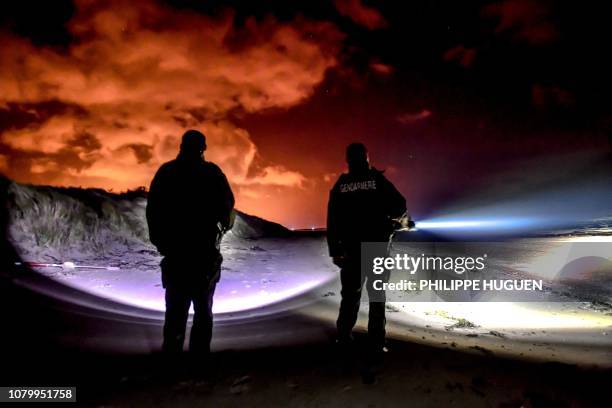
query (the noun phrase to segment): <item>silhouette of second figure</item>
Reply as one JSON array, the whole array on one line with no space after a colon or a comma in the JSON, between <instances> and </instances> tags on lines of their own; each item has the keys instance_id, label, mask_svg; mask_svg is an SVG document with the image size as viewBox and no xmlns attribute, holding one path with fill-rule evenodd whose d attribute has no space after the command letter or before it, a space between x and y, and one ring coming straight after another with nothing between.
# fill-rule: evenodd
<instances>
[{"instance_id":1,"label":"silhouette of second figure","mask_svg":"<svg viewBox=\"0 0 612 408\"><path fill-rule=\"evenodd\" d=\"M360 255L362 242L387 242L395 228L395 219L401 218L406 212L406 202L404 197L380 171L370 166L367 148L362 143L353 143L346 149L346 158L349 172L340 176L331 191L328 205L327 234L329 252L335 264L340 267L341 288L341 303L337 321L338 341L341 346L348 346L352 341L352 331L358 316L362 289L367 279L367 290L373 290L368 274L361 274ZM385 301L370 302L369 313L368 334L371 351L377 353L382 352L385 340ZM383 294L377 293L378 301Z\"/></svg>"}]
</instances>

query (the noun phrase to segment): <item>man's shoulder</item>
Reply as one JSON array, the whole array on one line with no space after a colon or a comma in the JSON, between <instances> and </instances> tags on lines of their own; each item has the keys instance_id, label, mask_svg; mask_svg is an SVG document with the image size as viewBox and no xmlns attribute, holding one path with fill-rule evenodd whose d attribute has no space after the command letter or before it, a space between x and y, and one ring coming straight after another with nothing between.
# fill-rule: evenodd
<instances>
[{"instance_id":1,"label":"man's shoulder","mask_svg":"<svg viewBox=\"0 0 612 408\"><path fill-rule=\"evenodd\" d=\"M208 170L221 171L220 167L214 163L209 161L203 160L195 161L184 161L179 158L175 158L164 163L160 166L160 169L166 169L186 165L191 167L195 164L196 166L199 165Z\"/></svg>"},{"instance_id":2,"label":"man's shoulder","mask_svg":"<svg viewBox=\"0 0 612 408\"><path fill-rule=\"evenodd\" d=\"M333 191L341 193L352 193L369 190L376 190L376 182L369 171L357 174L351 174L350 172L341 174L333 188Z\"/></svg>"},{"instance_id":3,"label":"man's shoulder","mask_svg":"<svg viewBox=\"0 0 612 408\"><path fill-rule=\"evenodd\" d=\"M217 171L221 172L221 168L216 164L214 162L208 161L203 161L204 166L208 169L213 171Z\"/></svg>"},{"instance_id":4,"label":"man's shoulder","mask_svg":"<svg viewBox=\"0 0 612 408\"><path fill-rule=\"evenodd\" d=\"M384 182L389 182L388 178L385 175L385 170L380 170L374 167L371 167L370 170L371 177L372 177L376 180Z\"/></svg>"},{"instance_id":5,"label":"man's shoulder","mask_svg":"<svg viewBox=\"0 0 612 408\"><path fill-rule=\"evenodd\" d=\"M338 178L334 184L332 188L332 192L333 190L337 190L341 184L346 183L349 178L350 177L348 173L341 173Z\"/></svg>"},{"instance_id":6,"label":"man's shoulder","mask_svg":"<svg viewBox=\"0 0 612 408\"><path fill-rule=\"evenodd\" d=\"M174 159L161 164L157 171L157 174L166 174L171 171L176 167L176 159Z\"/></svg>"},{"instance_id":7,"label":"man's shoulder","mask_svg":"<svg viewBox=\"0 0 612 408\"><path fill-rule=\"evenodd\" d=\"M337 180L337 183L345 181L350 178L350 174L347 172L345 172L340 174Z\"/></svg>"},{"instance_id":8,"label":"man's shoulder","mask_svg":"<svg viewBox=\"0 0 612 408\"><path fill-rule=\"evenodd\" d=\"M379 170L373 167L370 168L370 169L364 172L356 173L355 174L348 172L342 173L336 181L335 186L340 185L344 183L357 182L368 180L383 178L387 179L383 176L384 171Z\"/></svg>"},{"instance_id":9,"label":"man's shoulder","mask_svg":"<svg viewBox=\"0 0 612 408\"><path fill-rule=\"evenodd\" d=\"M370 173L375 176L380 177L380 176L384 177L385 170L376 169L378 168L372 166L371 168L370 166Z\"/></svg>"},{"instance_id":10,"label":"man's shoulder","mask_svg":"<svg viewBox=\"0 0 612 408\"><path fill-rule=\"evenodd\" d=\"M179 160L177 158L173 158L175 159L172 159L163 163L160 167L160 169L166 169L175 167L179 164Z\"/></svg>"},{"instance_id":11,"label":"man's shoulder","mask_svg":"<svg viewBox=\"0 0 612 408\"><path fill-rule=\"evenodd\" d=\"M215 175L221 175L225 176L221 168L216 164L212 162L208 161L204 161L203 164L206 171L211 173Z\"/></svg>"},{"instance_id":12,"label":"man's shoulder","mask_svg":"<svg viewBox=\"0 0 612 408\"><path fill-rule=\"evenodd\" d=\"M364 192L369 194L373 191L379 190L389 183L382 171L372 167L366 171L355 173L344 173L339 177L332 190L341 193L359 193Z\"/></svg>"}]
</instances>

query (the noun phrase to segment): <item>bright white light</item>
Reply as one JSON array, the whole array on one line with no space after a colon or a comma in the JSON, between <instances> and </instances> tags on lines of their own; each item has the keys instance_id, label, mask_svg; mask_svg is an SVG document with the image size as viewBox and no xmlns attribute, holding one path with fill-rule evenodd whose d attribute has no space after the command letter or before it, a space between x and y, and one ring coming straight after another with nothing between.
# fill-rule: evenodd
<instances>
[{"instance_id":1,"label":"bright white light","mask_svg":"<svg viewBox=\"0 0 612 408\"><path fill-rule=\"evenodd\" d=\"M415 227L422 229L435 229L458 228L467 228L482 227L492 223L491 222L481 221L431 221L429 222L417 222Z\"/></svg>"},{"instance_id":2,"label":"bright white light","mask_svg":"<svg viewBox=\"0 0 612 408\"><path fill-rule=\"evenodd\" d=\"M462 220L446 219L416 222L416 228L425 230L432 229L501 229L521 228L529 224L530 220L526 219L508 218L507 219L473 220L466 219Z\"/></svg>"},{"instance_id":3,"label":"bright white light","mask_svg":"<svg viewBox=\"0 0 612 408\"><path fill-rule=\"evenodd\" d=\"M406 318L413 322L416 317L424 323L446 325L461 318L468 320L478 326L481 330L498 329L579 329L602 328L609 327L612 322L612 318L601 314L584 312L580 313L565 310L565 303L521 303L499 302L478 303L446 302L416 302L410 303L388 302L404 313L393 314L392 320L397 319L401 321Z\"/></svg>"}]
</instances>

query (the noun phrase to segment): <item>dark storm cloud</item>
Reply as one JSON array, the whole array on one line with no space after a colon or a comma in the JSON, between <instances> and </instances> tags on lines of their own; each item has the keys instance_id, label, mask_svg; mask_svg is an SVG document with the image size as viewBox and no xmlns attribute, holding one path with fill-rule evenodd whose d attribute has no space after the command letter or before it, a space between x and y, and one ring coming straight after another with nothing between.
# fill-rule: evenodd
<instances>
[{"instance_id":1,"label":"dark storm cloud","mask_svg":"<svg viewBox=\"0 0 612 408\"><path fill-rule=\"evenodd\" d=\"M153 149L151 145L141 144L130 144L123 146L119 149L130 149L135 156L139 164L147 163L152 159L153 155Z\"/></svg>"},{"instance_id":2,"label":"dark storm cloud","mask_svg":"<svg viewBox=\"0 0 612 408\"><path fill-rule=\"evenodd\" d=\"M483 7L483 16L498 19L498 24L495 31L500 34L509 34L514 40L524 41L532 45L545 45L553 42L558 38L559 33L554 23L550 20L551 16L551 2L539 0L504 0Z\"/></svg>"},{"instance_id":3,"label":"dark storm cloud","mask_svg":"<svg viewBox=\"0 0 612 408\"><path fill-rule=\"evenodd\" d=\"M95 162L101 158L99 151L102 146L99 140L93 135L87 132L76 133L72 138L67 140L64 146L52 152L44 152L33 149L23 149L15 148L0 141L0 157L4 158L4 167L10 170L10 172L18 174L25 179L37 183L48 183L52 180L69 181L74 185L78 178L67 178L66 174L72 171L79 173L91 167Z\"/></svg>"},{"instance_id":4,"label":"dark storm cloud","mask_svg":"<svg viewBox=\"0 0 612 408\"><path fill-rule=\"evenodd\" d=\"M534 106L538 108L551 108L562 107L566 108L571 107L575 104L575 97L567 90L555 85L550 85L534 84L532 90L532 101Z\"/></svg>"},{"instance_id":5,"label":"dark storm cloud","mask_svg":"<svg viewBox=\"0 0 612 408\"><path fill-rule=\"evenodd\" d=\"M19 129L28 126L36 126L43 123L53 116L69 114L82 117L86 115L87 111L82 107L76 104L67 103L59 100L48 100L34 103L7 102L4 106L0 106L0 136L3 131L11 129Z\"/></svg>"},{"instance_id":6,"label":"dark storm cloud","mask_svg":"<svg viewBox=\"0 0 612 408\"><path fill-rule=\"evenodd\" d=\"M86 153L90 153L103 147L102 145L97 137L90 133L86 131L81 132L76 134L73 138L68 140L66 143L67 147L82 151Z\"/></svg>"},{"instance_id":7,"label":"dark storm cloud","mask_svg":"<svg viewBox=\"0 0 612 408\"><path fill-rule=\"evenodd\" d=\"M388 23L379 11L375 8L364 4L362 0L335 0L335 4L340 14L349 18L359 25L371 30L379 29L387 27Z\"/></svg>"},{"instance_id":8,"label":"dark storm cloud","mask_svg":"<svg viewBox=\"0 0 612 408\"><path fill-rule=\"evenodd\" d=\"M459 45L445 51L442 58L446 61L455 61L465 68L471 67L476 57L477 51L475 48L469 48L462 44Z\"/></svg>"},{"instance_id":9,"label":"dark storm cloud","mask_svg":"<svg viewBox=\"0 0 612 408\"><path fill-rule=\"evenodd\" d=\"M89 131L73 129L63 133L64 141L56 144L53 151L44 151L45 142L54 140L56 133L42 130L54 117L70 117L83 119L88 116L87 110L77 104L63 102L59 100L47 100L39 102L7 102L0 112L0 166L11 175L18 174L22 179L48 183L62 176L63 171L71 171L80 172L90 167L101 156L97 153L102 147L100 140ZM40 132L40 139L33 143L21 144L22 140L13 141L9 135L21 135L31 132L36 133Z\"/></svg>"}]
</instances>

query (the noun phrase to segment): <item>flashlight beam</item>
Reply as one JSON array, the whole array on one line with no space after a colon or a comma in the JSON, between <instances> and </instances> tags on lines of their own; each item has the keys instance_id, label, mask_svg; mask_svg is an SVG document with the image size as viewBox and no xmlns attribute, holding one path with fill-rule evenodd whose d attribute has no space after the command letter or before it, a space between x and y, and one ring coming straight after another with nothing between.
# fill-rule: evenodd
<instances>
[{"instance_id":1,"label":"flashlight beam","mask_svg":"<svg viewBox=\"0 0 612 408\"><path fill-rule=\"evenodd\" d=\"M527 219L506 218L506 219L460 220L451 219L447 220L435 220L416 222L416 228L425 230L442 229L486 230L489 229L511 229L524 228L532 222Z\"/></svg>"},{"instance_id":2,"label":"flashlight beam","mask_svg":"<svg viewBox=\"0 0 612 408\"><path fill-rule=\"evenodd\" d=\"M78 265L72 262L67 261L60 264L52 263L28 262L15 262L16 266L41 267L52 267L61 268L65 270L82 269L97 269L113 271L120 270L120 267L110 266L104 266L82 265Z\"/></svg>"}]
</instances>

